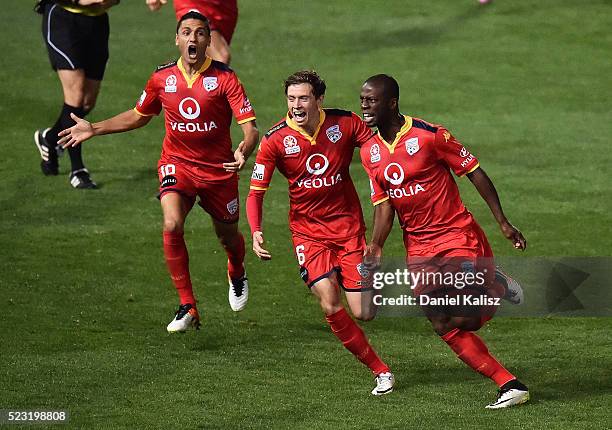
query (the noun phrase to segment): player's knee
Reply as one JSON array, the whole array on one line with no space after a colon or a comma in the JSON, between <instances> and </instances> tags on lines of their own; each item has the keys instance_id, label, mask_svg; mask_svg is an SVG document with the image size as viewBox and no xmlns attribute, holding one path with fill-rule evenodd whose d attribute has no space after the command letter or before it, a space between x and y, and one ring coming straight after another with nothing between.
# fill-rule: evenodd
<instances>
[{"instance_id":1,"label":"player's knee","mask_svg":"<svg viewBox=\"0 0 612 430\"><path fill-rule=\"evenodd\" d=\"M342 304L338 301L321 299L320 301L320 305L322 310L326 316L328 316L334 314L342 309Z\"/></svg>"},{"instance_id":2,"label":"player's knee","mask_svg":"<svg viewBox=\"0 0 612 430\"><path fill-rule=\"evenodd\" d=\"M367 307L362 307L358 309L352 309L351 307L351 311L353 315L357 320L366 322L370 321L374 318L376 314L376 310L374 306L365 306Z\"/></svg>"},{"instance_id":3,"label":"player's knee","mask_svg":"<svg viewBox=\"0 0 612 430\"><path fill-rule=\"evenodd\" d=\"M183 231L183 223L178 220L170 218L168 219L164 219L163 224L163 230L164 232L175 233L182 233Z\"/></svg>"},{"instance_id":4,"label":"player's knee","mask_svg":"<svg viewBox=\"0 0 612 430\"><path fill-rule=\"evenodd\" d=\"M95 99L91 101L85 100L84 101L82 106L83 114L86 115L91 112L94 109L96 101Z\"/></svg>"}]
</instances>

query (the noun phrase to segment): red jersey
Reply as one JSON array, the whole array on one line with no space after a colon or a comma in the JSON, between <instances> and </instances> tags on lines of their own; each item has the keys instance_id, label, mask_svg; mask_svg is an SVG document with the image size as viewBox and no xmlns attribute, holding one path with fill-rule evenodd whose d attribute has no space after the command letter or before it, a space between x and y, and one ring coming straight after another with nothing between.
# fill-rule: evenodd
<instances>
[{"instance_id":1,"label":"red jersey","mask_svg":"<svg viewBox=\"0 0 612 430\"><path fill-rule=\"evenodd\" d=\"M182 65L181 60L158 67L149 80L134 110L139 114L146 116L159 114L164 108L166 133L162 148L162 158L172 160L187 161L203 168L202 172L209 181L224 181L235 173L224 171L222 163L234 161L230 131L232 113L239 124L255 119L255 114L242 85L233 71L225 65L207 58L203 65L196 75L190 79Z\"/></svg>"},{"instance_id":2,"label":"red jersey","mask_svg":"<svg viewBox=\"0 0 612 430\"><path fill-rule=\"evenodd\" d=\"M361 234L366 230L358 196L349 173L354 148L362 145L372 137L372 132L357 115L351 112L337 109L325 109L320 112L319 126L312 138L287 115L286 119L276 124L263 138L256 157L251 182L251 190L266 190L270 183L274 169L277 168L288 180L290 201L289 224L292 232L317 239L348 238Z\"/></svg>"},{"instance_id":3,"label":"red jersey","mask_svg":"<svg viewBox=\"0 0 612 430\"><path fill-rule=\"evenodd\" d=\"M398 216L402 228L408 237L420 241L429 239L434 240L441 235L467 227L475 221L462 202L457 185L451 173L451 168L458 177L473 171L479 166L478 160L442 126L429 124L422 120L405 116L405 123L392 143L388 143L378 134L366 144L362 146L360 152L362 163L370 178L371 188L371 198L374 206L389 199Z\"/></svg>"}]
</instances>

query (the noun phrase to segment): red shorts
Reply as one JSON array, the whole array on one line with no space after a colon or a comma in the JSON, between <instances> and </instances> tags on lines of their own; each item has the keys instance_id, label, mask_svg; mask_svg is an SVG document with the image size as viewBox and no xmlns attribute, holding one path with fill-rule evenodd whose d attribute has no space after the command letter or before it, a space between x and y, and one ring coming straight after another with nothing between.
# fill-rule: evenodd
<instances>
[{"instance_id":1,"label":"red shorts","mask_svg":"<svg viewBox=\"0 0 612 430\"><path fill-rule=\"evenodd\" d=\"M293 243L297 259L300 266L300 275L309 288L320 280L330 276L333 272L337 273L340 286L346 291L364 291L370 289L365 287L362 278L362 264L363 254L366 244L365 237L361 235L346 239L338 240L318 240L293 234Z\"/></svg>"},{"instance_id":2,"label":"red shorts","mask_svg":"<svg viewBox=\"0 0 612 430\"><path fill-rule=\"evenodd\" d=\"M494 298L501 297L503 293L494 282L495 276L495 267L492 250L484 233L478 224L474 223L467 228L461 230L450 232L420 243L418 239L410 238L406 239L408 252L407 263L410 272L422 274L424 280L413 286L413 294L417 297L423 295L431 297L456 297L459 303L465 303L463 297L470 295L474 297L484 294ZM468 316L472 314L492 316L496 312L496 306L434 306L432 309L448 315Z\"/></svg>"},{"instance_id":3,"label":"red shorts","mask_svg":"<svg viewBox=\"0 0 612 430\"><path fill-rule=\"evenodd\" d=\"M179 193L188 199L191 205L195 204L196 197L199 197L199 205L216 220L225 223L234 223L238 221L239 217L238 175L233 175L230 179L220 182L205 181L202 176L203 168L187 163L174 160L170 161L162 159L158 163L158 174L160 183L159 192L159 197L168 192L174 192Z\"/></svg>"},{"instance_id":4,"label":"red shorts","mask_svg":"<svg viewBox=\"0 0 612 430\"><path fill-rule=\"evenodd\" d=\"M228 44L230 44L237 23L238 15L237 1L233 0L220 0L215 1L205 0L174 0L175 13L178 20L185 14L191 10L195 10L207 17L210 25L211 31L218 31L225 39Z\"/></svg>"}]
</instances>

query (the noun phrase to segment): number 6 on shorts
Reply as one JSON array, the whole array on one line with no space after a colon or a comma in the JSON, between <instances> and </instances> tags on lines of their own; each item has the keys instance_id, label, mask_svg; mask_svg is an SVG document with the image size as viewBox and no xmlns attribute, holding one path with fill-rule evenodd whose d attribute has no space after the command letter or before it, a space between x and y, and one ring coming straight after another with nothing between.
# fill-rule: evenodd
<instances>
[{"instance_id":1,"label":"number 6 on shorts","mask_svg":"<svg viewBox=\"0 0 612 430\"><path fill-rule=\"evenodd\" d=\"M297 258L298 264L301 266L303 266L306 258L304 253L305 247L304 245L299 245L295 247L295 251Z\"/></svg>"}]
</instances>

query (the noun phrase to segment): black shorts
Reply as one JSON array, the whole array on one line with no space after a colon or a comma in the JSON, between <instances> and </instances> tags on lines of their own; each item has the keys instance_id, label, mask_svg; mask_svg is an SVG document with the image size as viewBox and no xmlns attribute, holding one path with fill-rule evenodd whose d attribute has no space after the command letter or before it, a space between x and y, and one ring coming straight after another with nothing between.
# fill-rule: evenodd
<instances>
[{"instance_id":1,"label":"black shorts","mask_svg":"<svg viewBox=\"0 0 612 430\"><path fill-rule=\"evenodd\" d=\"M108 14L96 16L88 16L81 14L69 12L53 2L47 3L44 10L42 30L50 61L54 70L63 69L73 70L83 69L87 79L102 80L109 54L108 48L109 30L109 23Z\"/></svg>"}]
</instances>

